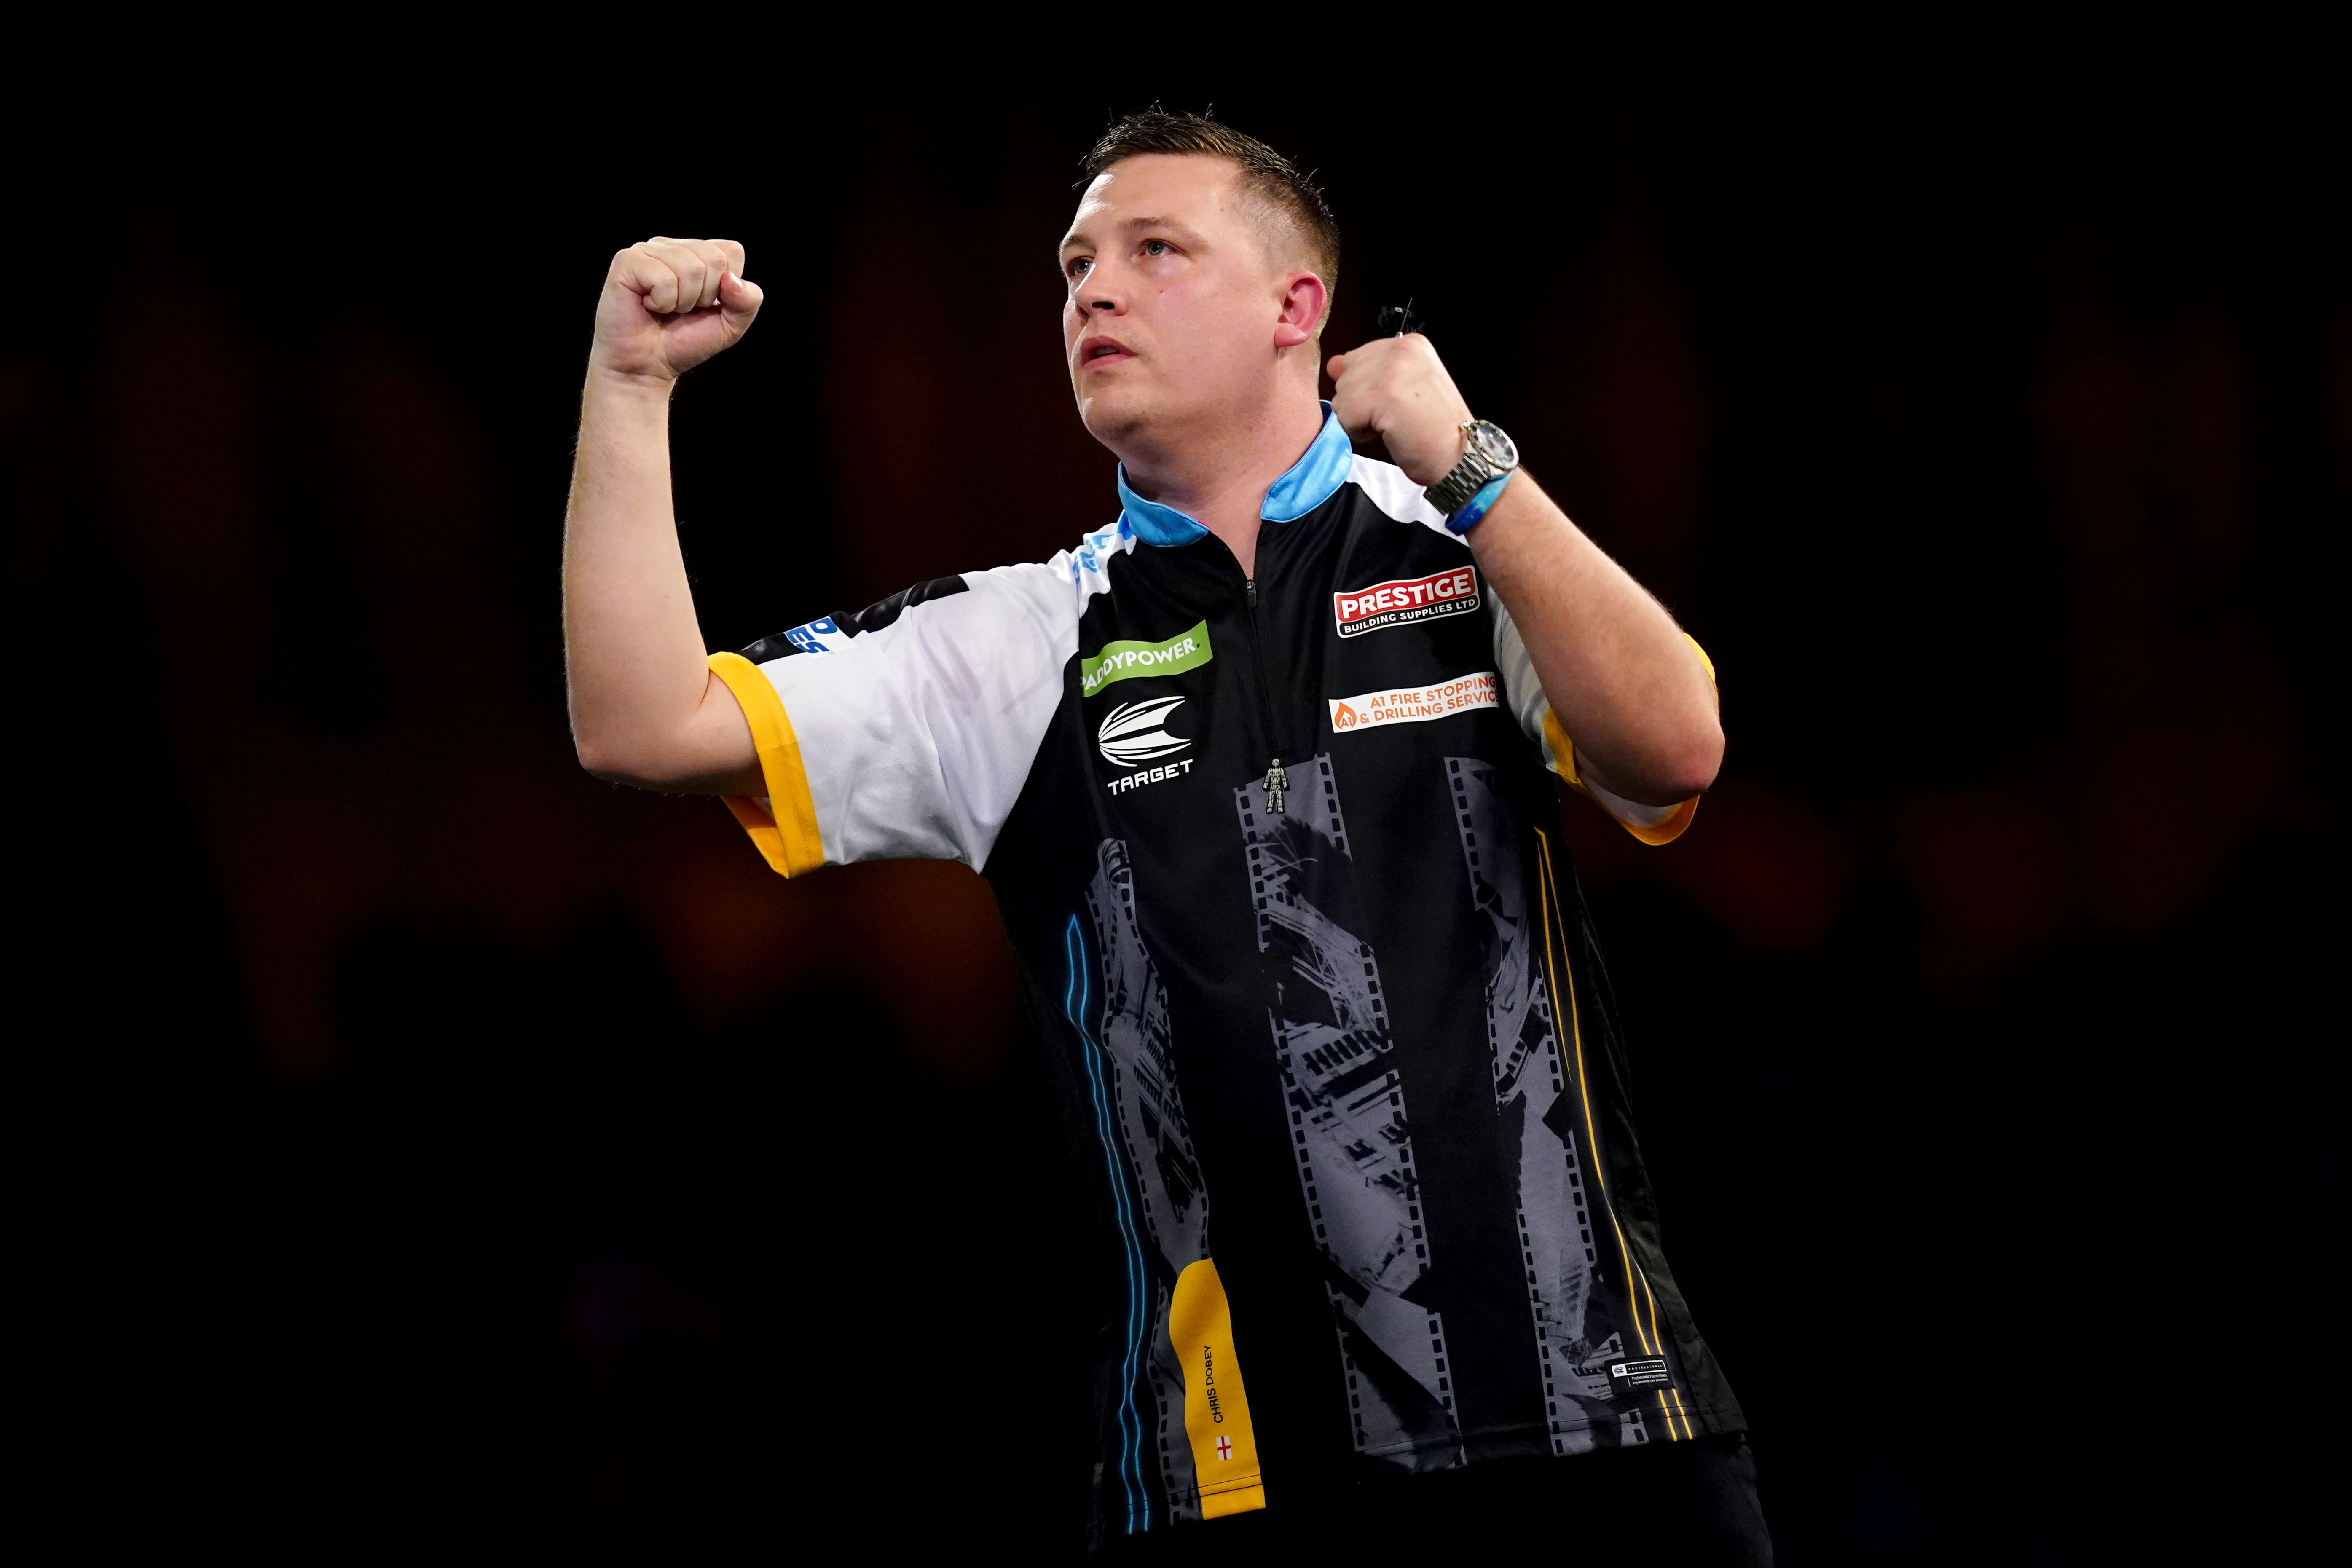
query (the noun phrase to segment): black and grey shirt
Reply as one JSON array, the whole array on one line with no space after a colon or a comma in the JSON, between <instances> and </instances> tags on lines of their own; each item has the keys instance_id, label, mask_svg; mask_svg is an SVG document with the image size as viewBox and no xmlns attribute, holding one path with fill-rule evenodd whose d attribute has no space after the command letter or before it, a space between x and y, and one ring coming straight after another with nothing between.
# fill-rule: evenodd
<instances>
[{"instance_id":1,"label":"black and grey shirt","mask_svg":"<svg viewBox=\"0 0 2352 1568\"><path fill-rule=\"evenodd\" d=\"M1266 496L1255 582L1197 521L1121 489L1119 521L1049 561L927 582L861 613L832 615L713 661L751 719L769 795L729 803L779 872L893 856L962 859L994 884L1098 1221L1104 1311L1097 1357L1097 1538L1330 1495L1366 1477L1738 1431L1745 1421L1672 1281L1627 1105L1622 1038L1588 917L1555 828L1557 773L1652 843L1679 834L1696 805L1650 810L1584 783L1513 626L1461 542L1395 467L1356 456L1328 416L1318 438ZM966 1288L1013 1296L977 1309L1018 1335L1019 1282L991 1279Z\"/></svg>"}]
</instances>

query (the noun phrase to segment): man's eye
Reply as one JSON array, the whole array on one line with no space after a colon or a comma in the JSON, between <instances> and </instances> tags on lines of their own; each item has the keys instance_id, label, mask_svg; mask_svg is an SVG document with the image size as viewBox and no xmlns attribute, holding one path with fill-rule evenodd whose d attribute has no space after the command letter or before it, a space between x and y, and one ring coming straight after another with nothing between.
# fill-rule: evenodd
<instances>
[{"instance_id":1,"label":"man's eye","mask_svg":"<svg viewBox=\"0 0 2352 1568\"><path fill-rule=\"evenodd\" d=\"M1076 258L1067 263L1066 268L1069 276L1075 279L1082 276L1090 268L1092 259L1086 258Z\"/></svg>"},{"instance_id":2,"label":"man's eye","mask_svg":"<svg viewBox=\"0 0 2352 1568\"><path fill-rule=\"evenodd\" d=\"M1168 243L1162 240L1154 239L1145 241L1142 247L1147 256L1156 257L1167 254L1170 248Z\"/></svg>"}]
</instances>

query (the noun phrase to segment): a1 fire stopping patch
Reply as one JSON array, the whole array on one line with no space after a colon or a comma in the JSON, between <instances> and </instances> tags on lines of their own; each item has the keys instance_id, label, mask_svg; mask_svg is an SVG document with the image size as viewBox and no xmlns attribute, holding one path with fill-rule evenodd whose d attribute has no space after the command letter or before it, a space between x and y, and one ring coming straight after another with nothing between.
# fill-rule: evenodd
<instances>
[{"instance_id":1,"label":"a1 fire stopping patch","mask_svg":"<svg viewBox=\"0 0 2352 1568\"><path fill-rule=\"evenodd\" d=\"M1331 725L1334 734L1403 722L1424 721L1477 709L1497 707L1497 682L1495 671L1477 672L1427 687L1395 689L1328 700Z\"/></svg>"}]
</instances>

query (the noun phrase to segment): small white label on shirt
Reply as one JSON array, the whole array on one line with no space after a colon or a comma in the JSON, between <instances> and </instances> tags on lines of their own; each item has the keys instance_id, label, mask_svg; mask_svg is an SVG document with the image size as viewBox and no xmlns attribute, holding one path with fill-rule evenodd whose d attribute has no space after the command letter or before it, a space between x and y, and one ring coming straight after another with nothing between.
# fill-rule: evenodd
<instances>
[{"instance_id":1,"label":"small white label on shirt","mask_svg":"<svg viewBox=\"0 0 2352 1568\"><path fill-rule=\"evenodd\" d=\"M1337 734L1390 724L1433 720L1475 709L1497 708L1496 673L1490 671L1472 674L1426 688L1399 689L1328 700L1332 731Z\"/></svg>"}]
</instances>

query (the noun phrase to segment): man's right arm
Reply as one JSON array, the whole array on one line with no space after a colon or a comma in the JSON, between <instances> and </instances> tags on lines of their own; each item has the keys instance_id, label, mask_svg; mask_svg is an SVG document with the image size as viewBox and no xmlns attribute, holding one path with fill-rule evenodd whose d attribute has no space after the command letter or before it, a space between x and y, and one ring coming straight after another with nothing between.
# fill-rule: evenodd
<instances>
[{"instance_id":1,"label":"man's right arm","mask_svg":"<svg viewBox=\"0 0 2352 1568\"><path fill-rule=\"evenodd\" d=\"M639 786L690 793L759 796L766 792L749 723L732 694L709 668L672 511L667 424L670 395L680 374L739 341L760 308L761 292L742 278L743 250L733 242L655 238L616 254L597 307L565 532L562 590L572 731L582 763L599 777Z\"/></svg>"}]
</instances>

